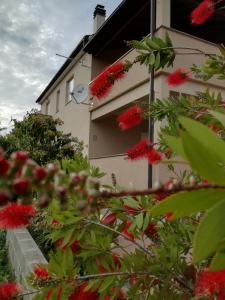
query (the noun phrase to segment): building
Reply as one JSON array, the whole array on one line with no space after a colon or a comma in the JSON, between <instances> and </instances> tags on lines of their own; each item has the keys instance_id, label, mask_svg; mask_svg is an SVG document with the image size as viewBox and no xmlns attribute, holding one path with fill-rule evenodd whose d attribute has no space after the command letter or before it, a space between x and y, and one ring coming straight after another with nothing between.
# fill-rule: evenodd
<instances>
[{"instance_id":1,"label":"building","mask_svg":"<svg viewBox=\"0 0 225 300\"><path fill-rule=\"evenodd\" d=\"M37 100L42 105L42 112L58 116L65 122L64 129L85 142L88 146L88 154L92 164L99 166L102 170L107 172L107 176L104 178L105 182L110 182L110 175L114 173L120 185L138 188L146 188L148 180L148 166L146 161L140 161L131 163L126 160L124 154L126 150L148 134L148 122L143 122L141 126L134 128L128 132L121 132L116 123L116 117L133 102L143 102L148 103L149 95L149 75L146 67L138 65L134 66L123 80L115 84L114 88L106 98L100 101L94 101L94 106L89 108L85 105L76 105L72 103L69 94L74 84L72 78L76 84L81 83L88 84L102 69L118 60L133 60L137 54L135 50L130 50L125 42L134 39L140 40L150 33L150 0L124 0L105 22L105 9L98 4L94 13L94 34L83 39L70 56L72 60L67 60ZM167 30L175 46L190 47L202 50L208 53L217 53L216 43L222 43L225 39L222 30L225 20L222 10L217 12L203 26L191 26L189 17L191 12L198 4L198 0L156 0L156 35L163 37ZM204 91L206 86L204 82L193 78L186 84L179 88L171 90L165 83L165 78L172 69L159 70L155 75L155 95L159 98L166 98L172 93L184 93L192 96L197 91ZM175 61L174 68L183 67L189 68L193 63L199 64L204 61L204 57L196 54L178 56ZM168 176L164 167L158 165L153 168L153 181L163 180ZM220 89L225 96L225 89L220 81L213 79L206 83L212 90ZM159 124L155 125L155 138L157 134ZM86 67L82 66L81 61L85 63Z\"/></svg>"}]
</instances>

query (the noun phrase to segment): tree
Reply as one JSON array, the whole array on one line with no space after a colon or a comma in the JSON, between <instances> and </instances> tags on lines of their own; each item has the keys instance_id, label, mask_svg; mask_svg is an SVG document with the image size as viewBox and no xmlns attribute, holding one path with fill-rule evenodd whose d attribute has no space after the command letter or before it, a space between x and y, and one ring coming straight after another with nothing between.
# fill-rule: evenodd
<instances>
[{"instance_id":1,"label":"tree","mask_svg":"<svg viewBox=\"0 0 225 300\"><path fill-rule=\"evenodd\" d=\"M60 160L65 157L72 158L75 154L79 154L82 152L83 146L82 142L79 142L77 138L71 137L71 133L65 135L62 131L58 130L63 123L60 119L55 119L51 116L42 114L34 110L27 113L23 120L19 121L15 119L13 121L13 128L10 133L0 137L0 146L5 149L6 153L9 156L13 152L20 150L29 152L30 157L35 160L38 164L43 165L56 160Z\"/></svg>"}]
</instances>

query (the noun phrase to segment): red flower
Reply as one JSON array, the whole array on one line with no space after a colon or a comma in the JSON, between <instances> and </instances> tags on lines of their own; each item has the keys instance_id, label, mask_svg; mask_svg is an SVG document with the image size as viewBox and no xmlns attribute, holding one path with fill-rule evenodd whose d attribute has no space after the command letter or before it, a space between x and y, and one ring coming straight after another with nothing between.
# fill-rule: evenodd
<instances>
[{"instance_id":1,"label":"red flower","mask_svg":"<svg viewBox=\"0 0 225 300\"><path fill-rule=\"evenodd\" d=\"M27 152L23 151L19 151L12 153L11 157L13 160L20 161L25 161L27 160L29 156Z\"/></svg>"},{"instance_id":2,"label":"red flower","mask_svg":"<svg viewBox=\"0 0 225 300\"><path fill-rule=\"evenodd\" d=\"M199 274L198 277L196 284L195 293L196 296L213 296L216 292L219 296L215 299L225 299L225 270L221 270L221 271L214 272L204 271Z\"/></svg>"},{"instance_id":3,"label":"red flower","mask_svg":"<svg viewBox=\"0 0 225 300\"><path fill-rule=\"evenodd\" d=\"M45 267L40 266L36 266L33 271L37 279L47 279L49 277L49 273L47 268Z\"/></svg>"},{"instance_id":4,"label":"red flower","mask_svg":"<svg viewBox=\"0 0 225 300\"><path fill-rule=\"evenodd\" d=\"M0 283L0 299L3 300L8 300L14 298L20 294L22 290L21 289L21 288L17 283L13 282L8 282L4 283Z\"/></svg>"},{"instance_id":5,"label":"red flower","mask_svg":"<svg viewBox=\"0 0 225 300\"><path fill-rule=\"evenodd\" d=\"M18 195L22 195L24 194L28 191L29 187L29 180L24 178L25 179L21 178L18 178L13 181L13 191Z\"/></svg>"},{"instance_id":6,"label":"red flower","mask_svg":"<svg viewBox=\"0 0 225 300\"><path fill-rule=\"evenodd\" d=\"M78 240L75 240L70 246L71 249L73 253L75 253L79 250L80 246L80 244Z\"/></svg>"},{"instance_id":7,"label":"red flower","mask_svg":"<svg viewBox=\"0 0 225 300\"><path fill-rule=\"evenodd\" d=\"M147 156L149 164L155 164L162 159L162 153L156 150L152 147L150 152L149 150L148 156Z\"/></svg>"},{"instance_id":8,"label":"red flower","mask_svg":"<svg viewBox=\"0 0 225 300\"><path fill-rule=\"evenodd\" d=\"M116 219L116 215L115 213L111 213L107 215L101 220L101 221L102 224L107 225L112 224L116 221L117 217Z\"/></svg>"},{"instance_id":9,"label":"red flower","mask_svg":"<svg viewBox=\"0 0 225 300\"><path fill-rule=\"evenodd\" d=\"M10 167L10 164L9 163L4 157L0 156L0 176L1 176L5 175L8 171Z\"/></svg>"},{"instance_id":10,"label":"red flower","mask_svg":"<svg viewBox=\"0 0 225 300\"><path fill-rule=\"evenodd\" d=\"M167 78L167 82L170 86L174 86L174 87L182 84L189 80L190 76L190 72L184 69L178 68L180 69L178 69L172 73L169 74Z\"/></svg>"},{"instance_id":11,"label":"red flower","mask_svg":"<svg viewBox=\"0 0 225 300\"><path fill-rule=\"evenodd\" d=\"M75 290L72 295L71 294L68 300L97 300L98 298L98 293L95 291L90 290L92 289L87 289L87 283L83 283L80 287L80 288Z\"/></svg>"},{"instance_id":12,"label":"red flower","mask_svg":"<svg viewBox=\"0 0 225 300\"><path fill-rule=\"evenodd\" d=\"M136 105L134 106L133 106L126 111L121 114L117 119L117 121L122 130L126 130L140 124L143 119L143 112L141 108L137 105Z\"/></svg>"},{"instance_id":13,"label":"red flower","mask_svg":"<svg viewBox=\"0 0 225 300\"><path fill-rule=\"evenodd\" d=\"M17 228L20 227L28 225L30 219L34 217L36 212L34 206L30 205L20 205L13 203L12 203L0 210L0 228L9 229Z\"/></svg>"},{"instance_id":14,"label":"red flower","mask_svg":"<svg viewBox=\"0 0 225 300\"><path fill-rule=\"evenodd\" d=\"M38 167L40 166L36 167L33 171L33 174L36 180L41 181L47 176L47 171L42 167Z\"/></svg>"},{"instance_id":15,"label":"red flower","mask_svg":"<svg viewBox=\"0 0 225 300\"><path fill-rule=\"evenodd\" d=\"M132 224L132 222L131 221L127 221L126 227L123 229L122 234L123 234L129 238L129 239L134 240L135 240L135 238L133 234L129 232L129 229Z\"/></svg>"},{"instance_id":16,"label":"red flower","mask_svg":"<svg viewBox=\"0 0 225 300\"><path fill-rule=\"evenodd\" d=\"M133 160L135 160L143 158L147 158L149 162L149 163L153 164L158 162L158 161L162 159L162 154L153 148L150 144L147 139L143 139L145 140L142 140L132 148L127 151L127 153L128 159Z\"/></svg>"},{"instance_id":17,"label":"red flower","mask_svg":"<svg viewBox=\"0 0 225 300\"><path fill-rule=\"evenodd\" d=\"M147 228L146 228L144 232L147 236L156 237L157 237L158 233L157 234L157 230L154 224L150 223L149 223Z\"/></svg>"},{"instance_id":18,"label":"red flower","mask_svg":"<svg viewBox=\"0 0 225 300\"><path fill-rule=\"evenodd\" d=\"M0 206L4 206L10 199L10 197L8 193L6 191L0 190Z\"/></svg>"},{"instance_id":19,"label":"red flower","mask_svg":"<svg viewBox=\"0 0 225 300\"><path fill-rule=\"evenodd\" d=\"M209 0L204 0L192 11L191 16L191 20L192 24L199 25L204 23L207 19L211 17L211 16L215 11L215 5L213 1Z\"/></svg>"},{"instance_id":20,"label":"red flower","mask_svg":"<svg viewBox=\"0 0 225 300\"><path fill-rule=\"evenodd\" d=\"M91 95L96 97L100 99L106 96L107 94L111 89L115 81L124 77L125 73L127 70L127 66L121 61L118 62L112 65L107 68L94 79L90 86L90 91Z\"/></svg>"},{"instance_id":21,"label":"red flower","mask_svg":"<svg viewBox=\"0 0 225 300\"><path fill-rule=\"evenodd\" d=\"M173 212L169 212L165 214L165 219L169 221L172 221L174 213L173 215Z\"/></svg>"}]
</instances>

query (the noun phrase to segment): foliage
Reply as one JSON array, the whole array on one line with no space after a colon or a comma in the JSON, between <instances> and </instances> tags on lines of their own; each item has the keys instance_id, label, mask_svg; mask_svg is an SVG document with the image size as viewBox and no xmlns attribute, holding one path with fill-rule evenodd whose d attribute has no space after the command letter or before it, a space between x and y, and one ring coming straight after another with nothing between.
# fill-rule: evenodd
<instances>
[{"instance_id":1,"label":"foliage","mask_svg":"<svg viewBox=\"0 0 225 300\"><path fill-rule=\"evenodd\" d=\"M76 138L71 137L71 134L65 134L57 128L64 123L59 119L55 119L51 116L42 114L36 111L32 111L27 113L23 120L19 121L15 119L13 121L13 129L9 134L0 137L0 144L5 150L8 156L13 152L19 150L23 150L29 152L31 158L32 158L39 164L44 165L55 160L60 160L65 157L72 157L76 154L80 154L83 148L83 144Z\"/></svg>"},{"instance_id":2,"label":"foliage","mask_svg":"<svg viewBox=\"0 0 225 300\"><path fill-rule=\"evenodd\" d=\"M2 230L0 230L0 282L4 281L8 281L13 279L12 273L11 270L8 259L8 250L6 246L6 231Z\"/></svg>"}]
</instances>

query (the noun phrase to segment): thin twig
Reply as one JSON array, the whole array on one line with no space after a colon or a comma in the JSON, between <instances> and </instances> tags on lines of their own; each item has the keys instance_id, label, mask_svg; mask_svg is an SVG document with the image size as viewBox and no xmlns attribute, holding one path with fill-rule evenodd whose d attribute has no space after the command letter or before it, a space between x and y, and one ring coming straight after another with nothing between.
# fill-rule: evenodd
<instances>
[{"instance_id":1,"label":"thin twig","mask_svg":"<svg viewBox=\"0 0 225 300\"><path fill-rule=\"evenodd\" d=\"M145 248L137 242L134 240L132 240L124 234L112 228L101 223L96 222L92 220L86 219L85 221L90 224L91 224L102 227L103 228L115 233L118 235L120 235L122 237L135 245L140 249L147 254L152 256L152 253L150 252Z\"/></svg>"}]
</instances>

